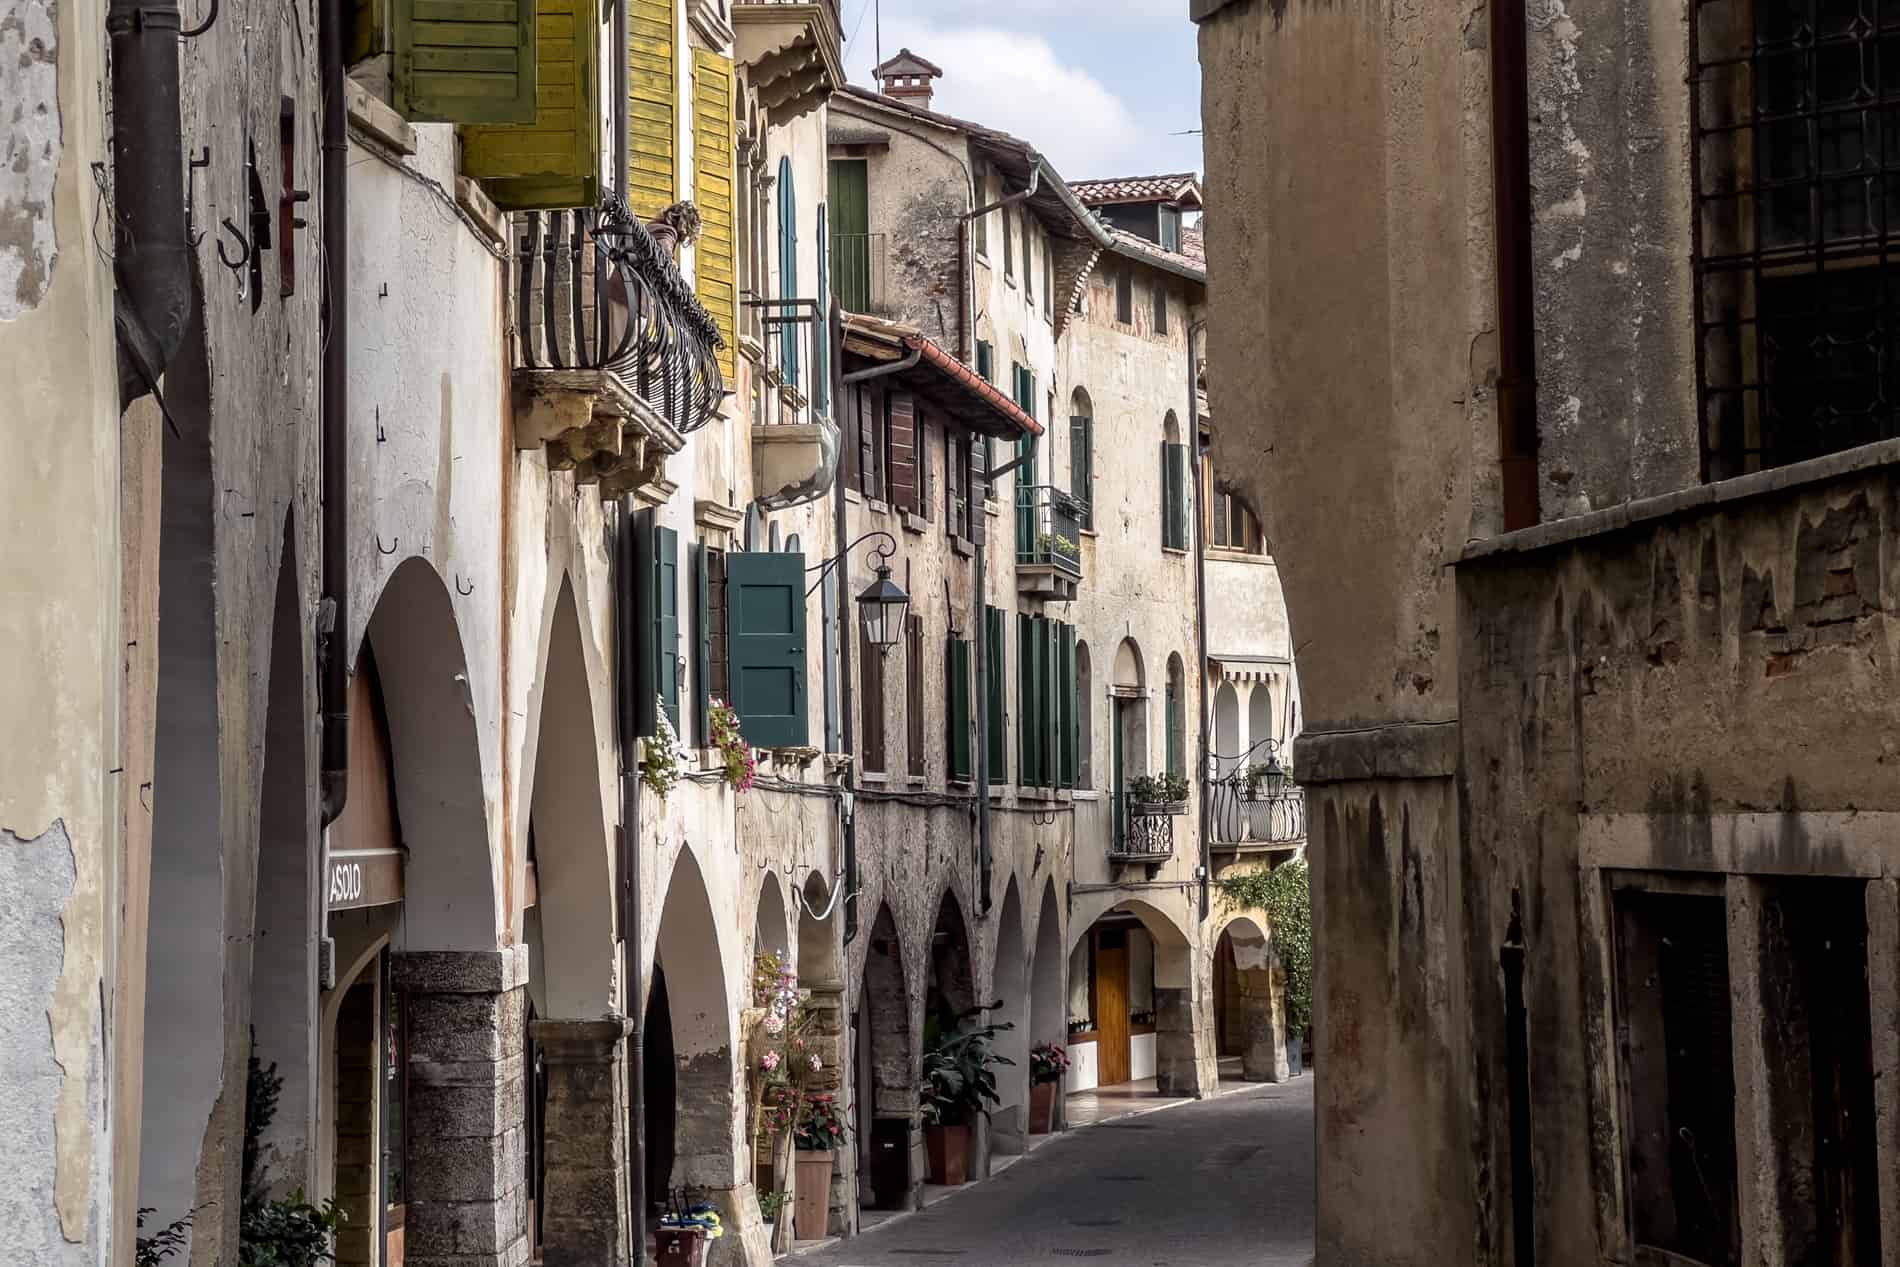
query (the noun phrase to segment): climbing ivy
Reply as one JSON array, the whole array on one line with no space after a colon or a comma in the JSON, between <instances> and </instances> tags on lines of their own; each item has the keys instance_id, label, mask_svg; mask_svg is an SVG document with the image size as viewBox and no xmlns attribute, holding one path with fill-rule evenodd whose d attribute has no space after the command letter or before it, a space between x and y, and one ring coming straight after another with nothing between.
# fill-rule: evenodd
<instances>
[{"instance_id":1,"label":"climbing ivy","mask_svg":"<svg viewBox=\"0 0 1900 1267\"><path fill-rule=\"evenodd\" d=\"M1223 877L1217 882L1227 907L1232 910L1261 909L1268 917L1270 935L1285 975L1285 1000L1288 1034L1305 1035L1310 1031L1312 1014L1312 944L1309 869L1305 859L1294 860L1271 870L1253 869Z\"/></svg>"}]
</instances>

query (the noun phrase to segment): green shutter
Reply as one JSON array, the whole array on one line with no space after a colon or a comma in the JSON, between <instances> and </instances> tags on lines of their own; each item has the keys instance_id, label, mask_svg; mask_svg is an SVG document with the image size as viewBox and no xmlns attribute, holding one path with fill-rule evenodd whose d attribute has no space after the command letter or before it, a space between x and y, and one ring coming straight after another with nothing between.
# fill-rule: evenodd
<instances>
[{"instance_id":1,"label":"green shutter","mask_svg":"<svg viewBox=\"0 0 1900 1267\"><path fill-rule=\"evenodd\" d=\"M536 113L536 0L392 0L395 45L394 80L397 109L410 120L476 124L529 123Z\"/></svg>"},{"instance_id":2,"label":"green shutter","mask_svg":"<svg viewBox=\"0 0 1900 1267\"><path fill-rule=\"evenodd\" d=\"M829 195L832 241L832 286L837 300L848 312L861 313L868 312L872 297L872 256L868 214L868 162L862 159L831 159L829 163Z\"/></svg>"},{"instance_id":3,"label":"green shutter","mask_svg":"<svg viewBox=\"0 0 1900 1267\"><path fill-rule=\"evenodd\" d=\"M1086 415L1078 415L1071 418L1071 494L1082 503L1081 523L1085 527L1092 527L1092 453L1091 418Z\"/></svg>"},{"instance_id":4,"label":"green shutter","mask_svg":"<svg viewBox=\"0 0 1900 1267\"><path fill-rule=\"evenodd\" d=\"M697 543L689 546L689 558L695 597L693 636L695 662L694 667L694 741L703 747L709 743L710 735L708 716L710 696L710 604L707 547Z\"/></svg>"},{"instance_id":5,"label":"green shutter","mask_svg":"<svg viewBox=\"0 0 1900 1267\"><path fill-rule=\"evenodd\" d=\"M1076 635L1074 626L1059 622L1055 689L1057 704L1058 743L1060 752L1058 782L1064 788L1076 787L1078 773L1079 727L1079 708L1076 666Z\"/></svg>"},{"instance_id":6,"label":"green shutter","mask_svg":"<svg viewBox=\"0 0 1900 1267\"><path fill-rule=\"evenodd\" d=\"M1005 658L1006 630L1004 612L996 607L986 607L986 681L982 684L986 692L988 715L988 733L986 737L988 758L988 781L992 784L1007 783Z\"/></svg>"},{"instance_id":7,"label":"green shutter","mask_svg":"<svg viewBox=\"0 0 1900 1267\"><path fill-rule=\"evenodd\" d=\"M1038 759L1035 696L1035 672L1036 662L1033 620L1028 614L1017 613L1016 624L1018 704L1017 714L1019 747L1018 766L1018 782L1026 787L1037 784Z\"/></svg>"},{"instance_id":8,"label":"green shutter","mask_svg":"<svg viewBox=\"0 0 1900 1267\"><path fill-rule=\"evenodd\" d=\"M587 207L598 202L601 183L598 0L534 0L536 16L535 57L535 110L530 123L497 127L472 127L463 131L462 174L482 181L491 198L504 209Z\"/></svg>"},{"instance_id":9,"label":"green shutter","mask_svg":"<svg viewBox=\"0 0 1900 1267\"><path fill-rule=\"evenodd\" d=\"M954 780L969 781L973 776L970 677L971 645L969 640L952 638L950 643L946 678L949 696L947 745L950 762L950 777Z\"/></svg>"},{"instance_id":10,"label":"green shutter","mask_svg":"<svg viewBox=\"0 0 1900 1267\"><path fill-rule=\"evenodd\" d=\"M805 571L802 552L731 552L726 557L727 607L731 702L748 742L754 747L795 747L807 744L807 684Z\"/></svg>"},{"instance_id":11,"label":"green shutter","mask_svg":"<svg viewBox=\"0 0 1900 1267\"><path fill-rule=\"evenodd\" d=\"M1183 550L1187 549L1186 480L1186 446L1179 444L1163 444L1164 545L1170 548Z\"/></svg>"},{"instance_id":12,"label":"green shutter","mask_svg":"<svg viewBox=\"0 0 1900 1267\"><path fill-rule=\"evenodd\" d=\"M978 340L976 348L976 367L978 375L986 382L993 382L993 353L992 346L987 340Z\"/></svg>"},{"instance_id":13,"label":"green shutter","mask_svg":"<svg viewBox=\"0 0 1900 1267\"><path fill-rule=\"evenodd\" d=\"M651 610L653 633L653 670L656 693L664 705L667 717L677 735L680 731L679 679L678 564L677 533L673 529L655 526L654 533Z\"/></svg>"},{"instance_id":14,"label":"green shutter","mask_svg":"<svg viewBox=\"0 0 1900 1267\"><path fill-rule=\"evenodd\" d=\"M1170 679L1165 688L1164 724L1165 728L1165 771L1170 774L1180 774L1178 732L1178 711L1180 704L1175 683Z\"/></svg>"}]
</instances>

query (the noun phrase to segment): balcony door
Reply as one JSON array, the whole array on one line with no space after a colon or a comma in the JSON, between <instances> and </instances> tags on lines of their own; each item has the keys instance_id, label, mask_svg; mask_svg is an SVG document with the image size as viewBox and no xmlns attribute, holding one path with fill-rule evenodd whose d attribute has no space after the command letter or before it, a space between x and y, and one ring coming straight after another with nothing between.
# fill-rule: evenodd
<instances>
[{"instance_id":1,"label":"balcony door","mask_svg":"<svg viewBox=\"0 0 1900 1267\"><path fill-rule=\"evenodd\" d=\"M829 164L829 214L831 219L833 284L839 302L848 312L868 313L872 297L871 278L871 254L868 221L868 163L862 159L832 159Z\"/></svg>"}]
</instances>

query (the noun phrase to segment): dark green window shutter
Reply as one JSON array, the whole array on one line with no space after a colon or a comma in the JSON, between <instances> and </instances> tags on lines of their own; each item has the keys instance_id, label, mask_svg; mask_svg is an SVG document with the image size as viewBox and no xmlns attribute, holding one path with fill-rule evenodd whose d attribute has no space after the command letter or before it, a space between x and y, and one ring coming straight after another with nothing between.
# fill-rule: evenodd
<instances>
[{"instance_id":1,"label":"dark green window shutter","mask_svg":"<svg viewBox=\"0 0 1900 1267\"><path fill-rule=\"evenodd\" d=\"M710 739L708 712L710 696L710 652L711 630L707 547L697 543L689 546L689 556L695 599L693 635L694 665L694 742L705 747Z\"/></svg>"},{"instance_id":2,"label":"dark green window shutter","mask_svg":"<svg viewBox=\"0 0 1900 1267\"><path fill-rule=\"evenodd\" d=\"M949 643L947 679L949 697L947 713L948 719L947 747L950 761L950 777L954 780L969 781L974 776L971 716L971 644L969 640L952 638Z\"/></svg>"},{"instance_id":3,"label":"dark green window shutter","mask_svg":"<svg viewBox=\"0 0 1900 1267\"><path fill-rule=\"evenodd\" d=\"M1006 664L1006 629L1004 611L995 607L986 607L986 681L983 686L987 693L988 725L987 729L988 779L991 784L1007 783L1005 668Z\"/></svg>"},{"instance_id":4,"label":"dark green window shutter","mask_svg":"<svg viewBox=\"0 0 1900 1267\"><path fill-rule=\"evenodd\" d=\"M1164 545L1170 548L1185 550L1187 546L1186 482L1187 452L1183 444L1163 444Z\"/></svg>"},{"instance_id":5,"label":"dark green window shutter","mask_svg":"<svg viewBox=\"0 0 1900 1267\"><path fill-rule=\"evenodd\" d=\"M679 679L678 564L677 533L672 529L655 525L652 535L649 610L651 629L651 668L653 689L649 694L657 695L676 734L680 732Z\"/></svg>"},{"instance_id":6,"label":"dark green window shutter","mask_svg":"<svg viewBox=\"0 0 1900 1267\"><path fill-rule=\"evenodd\" d=\"M1175 682L1171 680L1166 684L1164 715L1166 760L1165 769L1168 774L1177 774L1181 772L1178 734L1179 712L1181 702Z\"/></svg>"},{"instance_id":7,"label":"dark green window shutter","mask_svg":"<svg viewBox=\"0 0 1900 1267\"><path fill-rule=\"evenodd\" d=\"M1075 788L1078 775L1079 724L1079 708L1076 666L1076 635L1074 626L1059 622L1057 629L1059 638L1055 686L1060 755L1058 775L1059 785L1065 788Z\"/></svg>"},{"instance_id":8,"label":"dark green window shutter","mask_svg":"<svg viewBox=\"0 0 1900 1267\"><path fill-rule=\"evenodd\" d=\"M1070 441L1071 453L1070 494L1082 503L1081 521L1084 527L1092 527L1092 451L1091 418L1086 415L1072 416Z\"/></svg>"},{"instance_id":9,"label":"dark green window shutter","mask_svg":"<svg viewBox=\"0 0 1900 1267\"><path fill-rule=\"evenodd\" d=\"M748 742L754 747L796 747L808 743L805 575L802 552L731 552L725 558L731 702Z\"/></svg>"},{"instance_id":10,"label":"dark green window shutter","mask_svg":"<svg viewBox=\"0 0 1900 1267\"><path fill-rule=\"evenodd\" d=\"M1036 662L1033 619L1028 615L1018 612L1016 622L1018 706L1017 712L1019 749L1018 762L1018 782L1026 787L1037 784L1038 761L1035 697L1035 674Z\"/></svg>"},{"instance_id":11,"label":"dark green window shutter","mask_svg":"<svg viewBox=\"0 0 1900 1267\"><path fill-rule=\"evenodd\" d=\"M536 0L392 0L394 37L394 78L397 110L410 120L467 124L532 123L536 110Z\"/></svg>"},{"instance_id":12,"label":"dark green window shutter","mask_svg":"<svg viewBox=\"0 0 1900 1267\"><path fill-rule=\"evenodd\" d=\"M978 340L976 347L976 369L979 376L987 382L993 382L993 356L992 345L986 340Z\"/></svg>"}]
</instances>

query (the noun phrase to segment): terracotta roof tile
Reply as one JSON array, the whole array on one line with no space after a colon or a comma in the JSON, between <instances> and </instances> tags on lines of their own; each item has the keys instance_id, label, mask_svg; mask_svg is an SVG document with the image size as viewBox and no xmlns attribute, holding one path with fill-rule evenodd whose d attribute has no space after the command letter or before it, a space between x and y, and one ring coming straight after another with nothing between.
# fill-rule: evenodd
<instances>
[{"instance_id":1,"label":"terracotta roof tile","mask_svg":"<svg viewBox=\"0 0 1900 1267\"><path fill-rule=\"evenodd\" d=\"M1180 173L1071 182L1071 188L1080 201L1090 206L1129 202L1157 201L1184 202L1198 208L1201 204L1200 184L1195 173Z\"/></svg>"}]
</instances>

